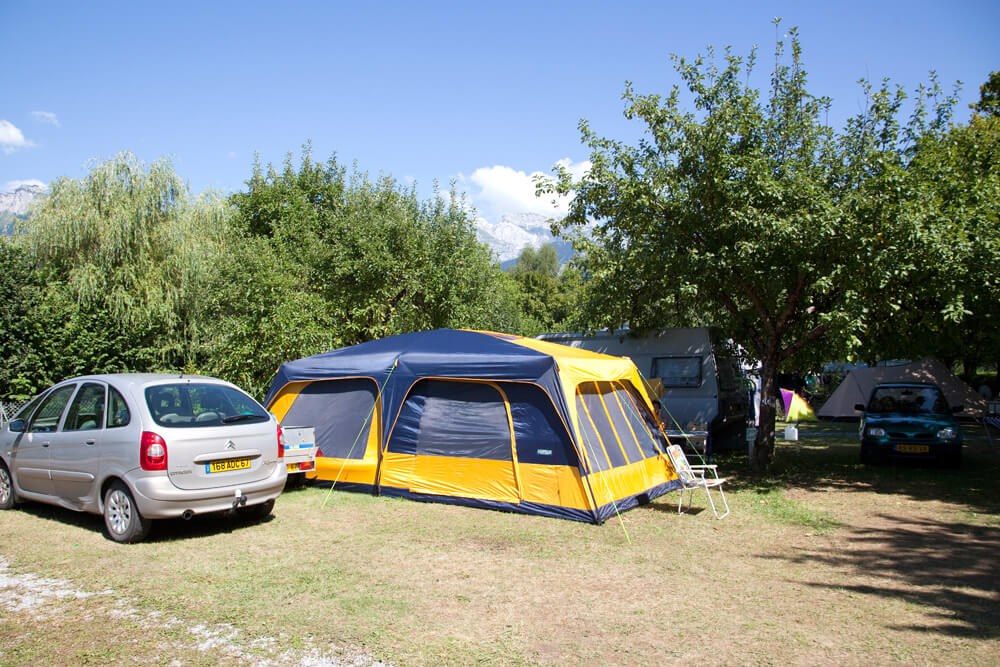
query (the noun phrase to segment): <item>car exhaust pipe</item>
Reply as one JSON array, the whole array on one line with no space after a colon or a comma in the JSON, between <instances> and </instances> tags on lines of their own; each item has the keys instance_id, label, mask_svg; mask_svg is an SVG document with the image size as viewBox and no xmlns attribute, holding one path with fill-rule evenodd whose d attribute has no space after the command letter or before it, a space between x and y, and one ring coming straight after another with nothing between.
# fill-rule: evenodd
<instances>
[{"instance_id":1,"label":"car exhaust pipe","mask_svg":"<svg viewBox=\"0 0 1000 667\"><path fill-rule=\"evenodd\" d=\"M189 521L194 515L194 513L192 510L188 509L183 512L181 516L185 521Z\"/></svg>"}]
</instances>

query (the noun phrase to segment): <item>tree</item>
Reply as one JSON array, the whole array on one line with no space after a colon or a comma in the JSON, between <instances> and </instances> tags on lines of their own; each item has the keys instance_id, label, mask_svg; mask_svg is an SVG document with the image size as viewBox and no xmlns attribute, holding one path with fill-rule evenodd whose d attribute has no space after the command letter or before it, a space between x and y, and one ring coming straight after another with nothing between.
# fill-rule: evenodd
<instances>
[{"instance_id":1,"label":"tree","mask_svg":"<svg viewBox=\"0 0 1000 667\"><path fill-rule=\"evenodd\" d=\"M32 317L36 322L48 318L44 334L34 339L35 350L45 362L31 374L36 387L72 374L196 367L202 357L203 312L228 208L224 201L210 195L193 199L166 159L145 166L130 153L95 164L83 179L59 178L50 185L51 192L21 225L21 234L14 239L35 267L32 280L41 284Z\"/></svg>"},{"instance_id":2,"label":"tree","mask_svg":"<svg viewBox=\"0 0 1000 667\"><path fill-rule=\"evenodd\" d=\"M897 128L898 101L885 81L866 110L840 135L822 121L830 100L809 94L797 32L792 29L790 55L779 40L767 101L748 83L757 59L754 51L745 59L726 50L721 66L715 63L713 51L692 61L674 56L675 67L690 95L693 110L685 110L678 86L667 96L637 94L629 83L624 94L626 119L642 121L646 133L636 146L597 135L584 120L580 125L583 141L591 148L592 171L575 183L567 172L557 170L558 182L539 188L576 194L564 226L599 221L583 263L588 286L591 325L615 327L626 321L634 328L655 328L693 312L731 334L736 342L761 364L762 405L752 464L767 469L773 457L778 370L842 354L858 343L863 326L865 276L874 271L879 279L903 261L884 248L881 236L895 236L898 221L879 207L897 208L899 195L887 196L883 185L899 176L898 141L878 132Z\"/></svg>"},{"instance_id":3,"label":"tree","mask_svg":"<svg viewBox=\"0 0 1000 667\"><path fill-rule=\"evenodd\" d=\"M987 81L980 86L981 97L979 102L970 104L970 107L975 111L985 115L1000 116L1000 71L994 71L990 75Z\"/></svg>"},{"instance_id":4,"label":"tree","mask_svg":"<svg viewBox=\"0 0 1000 667\"><path fill-rule=\"evenodd\" d=\"M910 274L906 290L900 290L902 298L895 334L880 342L884 356L918 357L928 355L964 362L965 378L971 382L981 361L1000 362L1000 150L1000 116L973 115L968 125L923 134L907 167L909 182L904 213L912 220L913 245L922 261Z\"/></svg>"},{"instance_id":5,"label":"tree","mask_svg":"<svg viewBox=\"0 0 1000 667\"><path fill-rule=\"evenodd\" d=\"M545 332L574 329L582 283L580 274L575 268L565 267L560 271L557 251L553 243L545 243L537 251L529 245L521 251L517 263L509 274L519 287L521 308L525 318L521 331L526 335L535 335Z\"/></svg>"},{"instance_id":6,"label":"tree","mask_svg":"<svg viewBox=\"0 0 1000 667\"><path fill-rule=\"evenodd\" d=\"M216 362L227 374L237 374L244 385L261 393L282 361L404 332L444 327L516 330L520 327L516 288L493 261L488 249L476 240L468 207L452 192L423 201L388 176L373 180L355 169L351 174L332 157L324 164L313 161L308 143L296 168L289 155L281 171L256 165L245 191L233 194L235 241L221 270L232 287L214 303Z\"/></svg>"},{"instance_id":7,"label":"tree","mask_svg":"<svg viewBox=\"0 0 1000 667\"><path fill-rule=\"evenodd\" d=\"M557 251L553 243L546 243L536 250L530 245L522 249L514 269L515 273L533 272L548 275L554 278L559 275L559 263Z\"/></svg>"}]
</instances>

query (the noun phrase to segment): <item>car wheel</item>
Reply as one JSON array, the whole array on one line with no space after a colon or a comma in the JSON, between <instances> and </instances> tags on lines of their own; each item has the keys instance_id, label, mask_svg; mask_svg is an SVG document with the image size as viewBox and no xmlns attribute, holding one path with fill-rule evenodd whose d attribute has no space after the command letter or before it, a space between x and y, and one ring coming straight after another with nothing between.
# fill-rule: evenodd
<instances>
[{"instance_id":1,"label":"car wheel","mask_svg":"<svg viewBox=\"0 0 1000 667\"><path fill-rule=\"evenodd\" d=\"M104 519L108 533L112 540L122 543L137 543L146 537L152 524L152 520L142 517L138 510L131 493L123 483L116 481L107 490L104 500Z\"/></svg>"},{"instance_id":2,"label":"car wheel","mask_svg":"<svg viewBox=\"0 0 1000 667\"><path fill-rule=\"evenodd\" d=\"M14 487L12 479L4 463L0 461L0 510L12 509L16 503L16 499Z\"/></svg>"},{"instance_id":3,"label":"car wheel","mask_svg":"<svg viewBox=\"0 0 1000 667\"><path fill-rule=\"evenodd\" d=\"M237 508L238 516L248 519L258 521L263 520L271 514L275 503L274 498L263 503Z\"/></svg>"}]
</instances>

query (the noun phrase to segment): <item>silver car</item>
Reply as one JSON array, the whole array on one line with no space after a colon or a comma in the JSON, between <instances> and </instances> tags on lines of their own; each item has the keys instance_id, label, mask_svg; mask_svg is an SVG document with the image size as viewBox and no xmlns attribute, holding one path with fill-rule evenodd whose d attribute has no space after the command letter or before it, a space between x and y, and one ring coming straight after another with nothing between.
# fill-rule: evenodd
<instances>
[{"instance_id":1,"label":"silver car","mask_svg":"<svg viewBox=\"0 0 1000 667\"><path fill-rule=\"evenodd\" d=\"M0 509L11 509L20 498L103 515L109 536L118 542L136 542L147 536L152 520L231 510L257 519L268 516L286 481L281 429L273 415L236 386L214 378L173 374L113 374L77 377L52 386L20 410L0 432Z\"/></svg>"}]
</instances>

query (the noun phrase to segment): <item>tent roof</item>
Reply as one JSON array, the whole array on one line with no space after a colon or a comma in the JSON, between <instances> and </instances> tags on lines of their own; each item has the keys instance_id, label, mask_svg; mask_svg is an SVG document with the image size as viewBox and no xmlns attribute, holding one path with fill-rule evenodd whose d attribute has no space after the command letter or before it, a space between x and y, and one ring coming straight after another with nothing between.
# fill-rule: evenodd
<instances>
[{"instance_id":1,"label":"tent roof","mask_svg":"<svg viewBox=\"0 0 1000 667\"><path fill-rule=\"evenodd\" d=\"M632 371L632 365L628 360L537 340L493 332L447 329L440 329L402 334L338 349L282 364L272 382L265 404L269 403L281 388L290 382L351 377L371 377L381 385L390 372L399 377L438 377L539 382L548 374L558 372L560 367L572 368L581 373L604 377L624 377Z\"/></svg>"},{"instance_id":2,"label":"tent roof","mask_svg":"<svg viewBox=\"0 0 1000 667\"><path fill-rule=\"evenodd\" d=\"M986 414L987 402L967 384L957 377L941 362L931 357L923 360L900 366L861 368L850 371L843 381L817 413L820 418L856 418L860 416L854 409L855 403L866 403L875 385L887 383L925 383L936 384L943 392L950 406L962 405L964 409L962 416L981 417Z\"/></svg>"}]
</instances>

